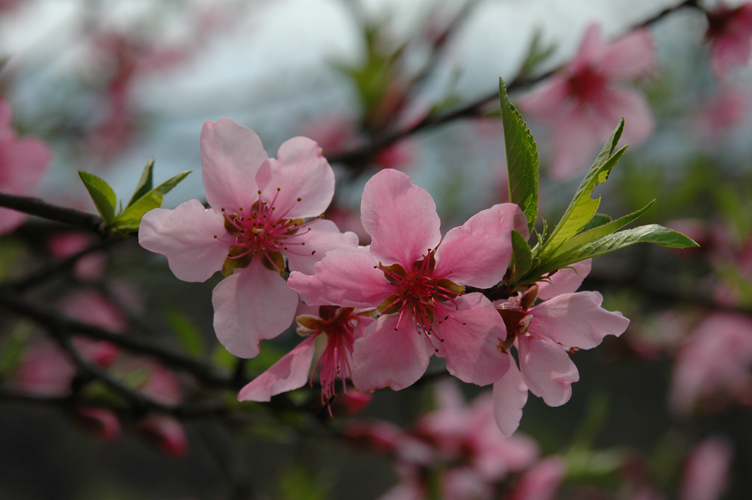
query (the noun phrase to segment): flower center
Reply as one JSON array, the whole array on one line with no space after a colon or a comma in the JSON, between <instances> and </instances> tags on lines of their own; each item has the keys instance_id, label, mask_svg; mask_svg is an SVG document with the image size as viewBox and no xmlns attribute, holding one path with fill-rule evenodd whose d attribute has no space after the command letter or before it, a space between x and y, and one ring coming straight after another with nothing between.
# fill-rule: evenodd
<instances>
[{"instance_id":1,"label":"flower center","mask_svg":"<svg viewBox=\"0 0 752 500\"><path fill-rule=\"evenodd\" d=\"M567 81L569 96L577 101L581 105L592 105L600 101L605 92L608 82L607 78L591 66L586 66L570 76Z\"/></svg>"},{"instance_id":2,"label":"flower center","mask_svg":"<svg viewBox=\"0 0 752 500\"><path fill-rule=\"evenodd\" d=\"M496 307L504 322L507 332L506 340L497 347L503 352L507 352L511 347L518 336L525 335L527 332L533 319L532 315L528 314L528 310L535 302L539 289L537 285L533 285L529 289L522 293L512 297Z\"/></svg>"},{"instance_id":3,"label":"flower center","mask_svg":"<svg viewBox=\"0 0 752 500\"><path fill-rule=\"evenodd\" d=\"M225 219L224 226L231 240L221 239L230 246L223 268L225 276L231 275L235 268L246 268L254 256L260 257L264 266L281 274L285 271L284 251L302 255L306 243L299 238L310 230L310 223L305 223L303 219L290 219L284 218L294 205L283 213L276 213L275 203L281 188L277 188L274 198L269 202L259 199L248 209L240 207L237 213L228 213L224 208L220 209ZM297 202L302 200L298 197Z\"/></svg>"},{"instance_id":4,"label":"flower center","mask_svg":"<svg viewBox=\"0 0 752 500\"><path fill-rule=\"evenodd\" d=\"M448 320L451 316L446 307L443 303L450 302L457 308L455 299L464 292L464 287L444 278L434 278L432 274L436 264L433 250L429 250L427 256L423 259L414 263L412 269L408 271L398 264L387 266L379 264L378 268L382 270L387 281L398 289L388 297L378 308L381 314L394 314L399 312L398 323L394 330L397 330L405 314L411 314L418 328L418 333L423 332L429 335L433 333L432 327L435 317L439 317L438 323Z\"/></svg>"}]
</instances>

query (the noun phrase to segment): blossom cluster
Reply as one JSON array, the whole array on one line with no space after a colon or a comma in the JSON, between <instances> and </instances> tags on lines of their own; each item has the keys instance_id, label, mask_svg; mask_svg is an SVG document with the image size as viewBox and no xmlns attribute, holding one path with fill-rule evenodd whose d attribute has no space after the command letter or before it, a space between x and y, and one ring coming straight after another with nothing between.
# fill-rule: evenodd
<instances>
[{"instance_id":1,"label":"blossom cluster","mask_svg":"<svg viewBox=\"0 0 752 500\"><path fill-rule=\"evenodd\" d=\"M249 358L259 354L261 340L276 337L292 325L299 301L318 310L297 317L298 332L307 339L241 390L239 400L268 401L272 396L306 384L319 337L327 342L315 367L319 369L324 404L335 395L337 378L347 391L347 378L361 392L388 387L400 391L422 378L433 355L444 360L448 372L463 381L483 386L494 384L496 422L504 433L511 434L517 427L528 389L552 406L568 401L577 373L567 350L594 348L606 334L621 335L629 320L601 308L602 297L596 292L575 292L590 267L586 264L549 274L539 283L526 285L494 303L483 292L503 283L511 268L513 230L527 238L529 232L526 214L514 203L496 204L442 235L435 202L428 192L414 184L409 176L392 168L380 171L365 184L361 205L362 225L372 240L369 246L359 246L356 234L340 231L333 222L320 218L334 195L334 173L314 141L299 136L281 145L276 159L268 157L256 133L225 118L204 124L201 136L203 177L209 209L196 199L183 203L173 210L155 209L143 216L138 239L144 248L165 255L174 274L185 281L204 281L219 270L226 276L213 291L214 325L218 339L233 355ZM519 371L509 350L518 350ZM536 297L546 300L535 306Z\"/></svg>"}]
</instances>

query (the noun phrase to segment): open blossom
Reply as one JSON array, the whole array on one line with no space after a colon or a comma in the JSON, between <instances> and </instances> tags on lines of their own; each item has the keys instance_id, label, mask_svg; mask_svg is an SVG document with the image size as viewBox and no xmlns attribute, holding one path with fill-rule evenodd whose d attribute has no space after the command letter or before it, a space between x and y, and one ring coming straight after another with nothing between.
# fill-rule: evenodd
<instances>
[{"instance_id":1,"label":"open blossom","mask_svg":"<svg viewBox=\"0 0 752 500\"><path fill-rule=\"evenodd\" d=\"M337 378L341 379L344 391L346 378L351 378L353 362L352 355L354 341L361 336L364 329L373 321L372 310L361 311L351 308L338 308L334 306L320 306L319 316L309 315L298 316L298 333L307 337L304 341L244 387L237 396L240 401L269 401L271 396L299 388L305 384L315 351L315 339L322 335L326 337L326 346L314 368L320 368L320 376L322 403L328 403L334 395Z\"/></svg>"},{"instance_id":2,"label":"open blossom","mask_svg":"<svg viewBox=\"0 0 752 500\"><path fill-rule=\"evenodd\" d=\"M602 296L597 292L575 292L591 269L589 260L558 271L552 276L549 283L541 282L523 293L497 303L497 308L507 327L507 338L504 348L516 347L518 354L519 368L513 363L503 378L494 385L495 413L499 428L506 434L511 434L517 428L529 390L550 406L560 406L571 398L571 384L579 379L579 374L567 351L575 349L590 349L600 344L606 335L622 335L630 321L618 312L611 312L601 308ZM533 305L536 299L546 299L541 303Z\"/></svg>"},{"instance_id":3,"label":"open blossom","mask_svg":"<svg viewBox=\"0 0 752 500\"><path fill-rule=\"evenodd\" d=\"M224 117L215 123L205 122L201 133L202 173L209 210L196 199L185 202L173 210L155 209L143 216L138 240L144 248L166 256L171 270L180 280L203 282L220 269L227 276L213 291L214 327L219 339L231 353L241 357L253 357L258 354L260 340L276 337L292 323L298 301L296 293L290 289L282 276L287 263L290 269L310 273L315 263L330 249L346 245L357 246L357 237L351 233L341 234L333 222L317 219L306 223L304 219L320 215L330 203L334 190L334 174L316 143L307 138L297 137L286 141L278 150L278 159L268 158L256 133Z\"/></svg>"},{"instance_id":4,"label":"open blossom","mask_svg":"<svg viewBox=\"0 0 752 500\"><path fill-rule=\"evenodd\" d=\"M714 411L723 406L729 398L747 404L752 403L752 375L749 370L752 365L752 320L739 314L720 312L707 316L694 330L686 343L677 353L670 391L669 404L674 413L682 415L692 412L701 403L707 411Z\"/></svg>"},{"instance_id":5,"label":"open blossom","mask_svg":"<svg viewBox=\"0 0 752 500\"><path fill-rule=\"evenodd\" d=\"M609 136L621 118L625 118L624 140L633 145L641 144L652 131L654 123L651 112L643 94L626 86L622 83L650 74L654 66L654 49L649 31L643 29L635 31L622 38L611 43L606 43L602 40L599 25L592 24L588 29L576 56L564 69L550 78L539 88L520 100L519 105L524 114L545 124L553 130L553 157L550 167L550 174L556 178L566 178L588 167L597 149Z\"/></svg>"},{"instance_id":6,"label":"open blossom","mask_svg":"<svg viewBox=\"0 0 752 500\"><path fill-rule=\"evenodd\" d=\"M729 473L733 452L732 445L726 439L716 436L705 439L691 450L683 472L681 487L681 500L718 500L729 485Z\"/></svg>"},{"instance_id":7,"label":"open blossom","mask_svg":"<svg viewBox=\"0 0 752 500\"><path fill-rule=\"evenodd\" d=\"M710 42L711 62L711 67L717 78L724 78L733 65L744 65L749 61L752 50L752 3L748 2L734 8L722 5L712 12L707 13L708 27L705 37Z\"/></svg>"},{"instance_id":8,"label":"open blossom","mask_svg":"<svg viewBox=\"0 0 752 500\"><path fill-rule=\"evenodd\" d=\"M509 367L509 357L498 348L506 337L504 324L488 299L480 293L464 293L464 285L487 288L499 283L506 272L511 254L511 229L527 234L525 216L515 204L500 204L476 214L462 226L450 230L442 240L434 201L426 191L412 184L410 177L396 170L386 169L373 176L366 184L361 202L361 215L364 228L373 237L369 248L332 250L316 265L313 277L297 272L290 273L289 283L308 305L335 305L359 308L377 307L382 315L365 329L363 336L355 341L353 349L353 384L362 391L389 386L396 390L409 386L423 375L433 352L445 359L448 371L464 381L484 385L496 382Z\"/></svg>"},{"instance_id":9,"label":"open blossom","mask_svg":"<svg viewBox=\"0 0 752 500\"><path fill-rule=\"evenodd\" d=\"M4 100L0 98L0 191L6 194L18 195L22 196L31 194L46 170L51 158L51 153L45 144L38 139L18 138L11 126L12 111L9 104ZM10 233L25 221L27 217L24 213L0 207L0 235Z\"/></svg>"}]
</instances>

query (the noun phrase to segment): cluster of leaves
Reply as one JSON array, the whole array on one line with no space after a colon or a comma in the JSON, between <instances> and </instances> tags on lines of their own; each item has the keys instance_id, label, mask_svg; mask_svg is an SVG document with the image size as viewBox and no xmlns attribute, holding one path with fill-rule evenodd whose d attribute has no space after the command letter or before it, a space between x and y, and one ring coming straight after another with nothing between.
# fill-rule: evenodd
<instances>
[{"instance_id":1,"label":"cluster of leaves","mask_svg":"<svg viewBox=\"0 0 752 500\"><path fill-rule=\"evenodd\" d=\"M184 171L165 181L156 187L153 187L153 172L154 160L150 159L144 169L134 192L128 204L124 207L121 199L117 215L115 211L117 200L114 190L102 179L90 173L79 171L79 175L90 195L103 221L104 229L115 234L125 235L137 232L143 215L153 209L161 207L164 195L170 191L192 171Z\"/></svg>"},{"instance_id":2,"label":"cluster of leaves","mask_svg":"<svg viewBox=\"0 0 752 500\"><path fill-rule=\"evenodd\" d=\"M685 248L699 246L696 242L682 234L657 224L651 224L629 229L622 229L645 213L652 206L653 200L637 211L614 220L608 216L597 213L602 197L591 197L596 186L605 182L628 146L616 149L624 127L624 120L621 121L593 163L560 220L548 235L546 221L540 234L534 227L538 217L538 174L539 162L536 144L521 115L509 101L504 81L500 78L499 90L508 166L510 200L520 206L526 216L530 231L538 237L536 243L531 249L523 235L514 230L512 239L514 259L513 287L529 284L539 281L557 270L581 261L609 253L637 243L652 243L671 248Z\"/></svg>"}]
</instances>

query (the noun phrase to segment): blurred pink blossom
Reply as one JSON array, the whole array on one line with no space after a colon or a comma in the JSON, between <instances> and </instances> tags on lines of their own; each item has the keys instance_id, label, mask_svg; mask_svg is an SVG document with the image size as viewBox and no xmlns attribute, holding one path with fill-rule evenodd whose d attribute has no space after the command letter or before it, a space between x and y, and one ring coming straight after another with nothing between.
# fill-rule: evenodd
<instances>
[{"instance_id":1,"label":"blurred pink blossom","mask_svg":"<svg viewBox=\"0 0 752 500\"><path fill-rule=\"evenodd\" d=\"M137 433L150 444L166 455L178 458L187 454L189 446L185 431L181 423L171 416L165 415L150 415L140 421L137 426Z\"/></svg>"},{"instance_id":2,"label":"blurred pink blossom","mask_svg":"<svg viewBox=\"0 0 752 500\"><path fill-rule=\"evenodd\" d=\"M686 342L678 351L675 362L670 391L669 404L674 414L685 415L690 413L698 407L708 412L715 412L724 407L730 398L744 404L752 404L752 374L749 369L752 365L752 319L735 313L717 312L706 317L694 329Z\"/></svg>"},{"instance_id":3,"label":"blurred pink blossom","mask_svg":"<svg viewBox=\"0 0 752 500\"><path fill-rule=\"evenodd\" d=\"M9 382L11 387L28 394L40 396L59 397L70 395L71 390L71 383L76 373L76 367L72 359L55 343L46 339L40 339L30 343L23 354L19 365L14 372Z\"/></svg>"},{"instance_id":4,"label":"blurred pink blossom","mask_svg":"<svg viewBox=\"0 0 752 500\"><path fill-rule=\"evenodd\" d=\"M357 237L351 233L342 234L331 221L316 219L305 223L304 218L320 216L328 206L334 193L334 173L314 141L300 136L289 140L279 148L278 159L268 158L259 138L254 132L224 117L215 123L206 121L201 132L202 174L208 202L212 208L205 209L202 203L194 199L179 205L175 210L155 209L143 216L139 232L139 242L144 248L166 256L171 270L179 279L201 283L221 269L226 276L213 290L214 327L219 340L234 355L248 358L258 355L260 340L276 337L292 324L298 301L297 293L288 286L283 276L286 266L295 271L312 273L314 264L331 248L357 245Z\"/></svg>"},{"instance_id":5,"label":"blurred pink blossom","mask_svg":"<svg viewBox=\"0 0 752 500\"><path fill-rule=\"evenodd\" d=\"M711 67L716 77L720 79L725 78L731 68L736 65L743 65L748 62L752 51L752 3L748 2L734 8L722 5L715 10L707 13L708 23L708 28L705 36L710 44Z\"/></svg>"},{"instance_id":6,"label":"blurred pink blossom","mask_svg":"<svg viewBox=\"0 0 752 500\"><path fill-rule=\"evenodd\" d=\"M121 429L120 423L116 415L107 409L82 406L75 409L75 417L76 421L81 427L90 432L98 438L107 441L114 439L120 435Z\"/></svg>"},{"instance_id":7,"label":"blurred pink blossom","mask_svg":"<svg viewBox=\"0 0 752 500\"><path fill-rule=\"evenodd\" d=\"M4 99L0 98L0 192L13 195L26 196L34 193L36 186L47 169L51 158L50 150L42 141L32 138L18 138L11 125L12 113L10 105ZM11 232L23 223L28 216L24 213L0 207L0 236Z\"/></svg>"},{"instance_id":8,"label":"blurred pink blossom","mask_svg":"<svg viewBox=\"0 0 752 500\"><path fill-rule=\"evenodd\" d=\"M86 234L76 232L55 233L47 242L47 247L50 254L54 257L59 258L63 258L71 256L85 249L94 244L95 240ZM96 252L84 256L78 259L74 267L74 273L76 277L82 280L87 281L95 280L102 277L104 273L106 265L106 255L102 252Z\"/></svg>"},{"instance_id":9,"label":"blurred pink blossom","mask_svg":"<svg viewBox=\"0 0 752 500\"><path fill-rule=\"evenodd\" d=\"M527 224L520 208L512 204L500 204L476 214L462 226L450 230L442 240L435 204L429 193L413 184L410 177L399 171L387 169L379 172L366 183L361 206L363 225L373 238L369 248L332 250L316 266L314 276L292 271L288 283L308 305L339 305L345 307L377 307L382 315L365 329L363 336L355 341L353 355L353 384L362 391L388 386L397 391L412 384L422 376L433 353L446 359L448 371L464 381L484 385L492 383L504 375L510 359L496 347L506 336L503 322L486 297L479 293L462 294L465 284L482 288L493 286L504 277L511 254L511 228L527 234Z\"/></svg>"},{"instance_id":10,"label":"blurred pink blossom","mask_svg":"<svg viewBox=\"0 0 752 500\"><path fill-rule=\"evenodd\" d=\"M566 470L566 465L561 458L554 456L543 460L525 473L516 487L511 497L511 500L552 500L564 477Z\"/></svg>"},{"instance_id":11,"label":"blurred pink blossom","mask_svg":"<svg viewBox=\"0 0 752 500\"><path fill-rule=\"evenodd\" d=\"M718 500L728 486L729 480L729 471L733 452L731 444L725 439L718 437L711 437L706 439L693 448L690 453L684 469L681 486L681 500Z\"/></svg>"},{"instance_id":12,"label":"blurred pink blossom","mask_svg":"<svg viewBox=\"0 0 752 500\"><path fill-rule=\"evenodd\" d=\"M562 70L551 77L539 88L521 99L519 106L524 115L540 121L553 130L553 157L549 171L552 177L559 179L568 178L588 167L597 150L610 135L623 115L625 121L623 140L636 146L647 139L654 126L652 114L644 97L641 93L623 84L628 81L651 74L655 64L655 52L650 34L645 28L635 31L611 43L605 43L602 39L599 25L594 24L589 27L574 59Z\"/></svg>"}]
</instances>

